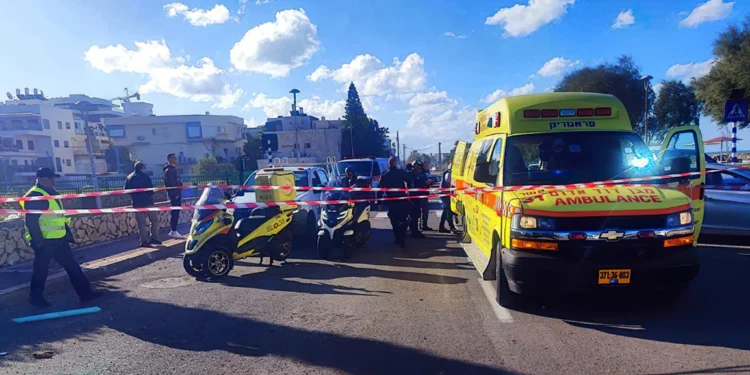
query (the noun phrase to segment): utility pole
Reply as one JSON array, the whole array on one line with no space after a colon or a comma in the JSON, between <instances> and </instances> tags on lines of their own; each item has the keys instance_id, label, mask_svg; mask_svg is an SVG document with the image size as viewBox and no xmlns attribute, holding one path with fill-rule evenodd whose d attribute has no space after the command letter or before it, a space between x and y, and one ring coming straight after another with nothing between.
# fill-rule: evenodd
<instances>
[{"instance_id":1,"label":"utility pole","mask_svg":"<svg viewBox=\"0 0 750 375\"><path fill-rule=\"evenodd\" d=\"M99 192L100 190L97 174L96 172L95 157L93 153L92 136L93 138L93 128L88 125L88 112L83 112L84 118L84 128L86 132L87 140L87 148L89 155L92 175L94 187L96 192ZM101 200L99 196L96 196L96 204L97 208L101 208Z\"/></svg>"},{"instance_id":2,"label":"utility pole","mask_svg":"<svg viewBox=\"0 0 750 375\"><path fill-rule=\"evenodd\" d=\"M442 168L442 155L441 148L441 144L439 141L438 146L438 168Z\"/></svg>"},{"instance_id":3,"label":"utility pole","mask_svg":"<svg viewBox=\"0 0 750 375\"><path fill-rule=\"evenodd\" d=\"M1 156L0 159L0 166L2 166L3 170L4 179L6 187L6 191L10 192L10 187L8 181L7 173L6 168L7 170L7 165L3 162L3 158Z\"/></svg>"},{"instance_id":4,"label":"utility pole","mask_svg":"<svg viewBox=\"0 0 750 375\"><path fill-rule=\"evenodd\" d=\"M653 77L649 75L640 79L644 82L644 96L645 100L644 113L644 140L648 148L650 145L650 140L648 136L647 126L648 112L649 114L648 107L648 89L650 81Z\"/></svg>"},{"instance_id":5,"label":"utility pole","mask_svg":"<svg viewBox=\"0 0 750 375\"><path fill-rule=\"evenodd\" d=\"M396 142L397 144L396 151L397 155L397 159L401 160L400 150L400 146L399 133L397 130L397 138Z\"/></svg>"},{"instance_id":6,"label":"utility pole","mask_svg":"<svg viewBox=\"0 0 750 375\"><path fill-rule=\"evenodd\" d=\"M403 154L404 160L403 158L404 167L407 161L408 157L406 153L407 144L403 144Z\"/></svg>"}]
</instances>

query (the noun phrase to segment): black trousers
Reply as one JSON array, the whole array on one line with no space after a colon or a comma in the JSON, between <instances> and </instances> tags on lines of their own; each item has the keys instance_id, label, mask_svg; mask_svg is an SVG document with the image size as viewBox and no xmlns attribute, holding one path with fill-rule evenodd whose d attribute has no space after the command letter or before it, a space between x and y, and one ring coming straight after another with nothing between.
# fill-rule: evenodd
<instances>
[{"instance_id":1,"label":"black trousers","mask_svg":"<svg viewBox=\"0 0 750 375\"><path fill-rule=\"evenodd\" d=\"M453 220L453 213L450 206L450 197L440 197L443 205L443 212L441 216L439 228L443 228L446 221L448 222L450 229L456 229Z\"/></svg>"},{"instance_id":2,"label":"black trousers","mask_svg":"<svg viewBox=\"0 0 750 375\"><path fill-rule=\"evenodd\" d=\"M170 226L172 231L177 231L177 227L179 222L180 210L172 210L170 214L171 215L170 220ZM169 196L170 201L170 205L173 206L181 206L181 198L180 196L174 197Z\"/></svg>"},{"instance_id":3,"label":"black trousers","mask_svg":"<svg viewBox=\"0 0 750 375\"><path fill-rule=\"evenodd\" d=\"M410 204L410 222L409 227L412 234L419 233L420 231L420 220L422 216L422 202L423 198L413 198L408 201Z\"/></svg>"},{"instance_id":4,"label":"black trousers","mask_svg":"<svg viewBox=\"0 0 750 375\"><path fill-rule=\"evenodd\" d=\"M409 201L390 201L388 204L388 214L393 230L395 238L398 243L405 243L407 222L410 206Z\"/></svg>"},{"instance_id":5,"label":"black trousers","mask_svg":"<svg viewBox=\"0 0 750 375\"><path fill-rule=\"evenodd\" d=\"M76 292L80 296L84 296L92 292L88 280L75 260L68 242L65 238L60 240L46 240L40 247L32 246L34 250L35 254L33 265L33 270L30 288L30 294L32 298L42 296L49 271L50 261L53 259L65 269Z\"/></svg>"}]
</instances>

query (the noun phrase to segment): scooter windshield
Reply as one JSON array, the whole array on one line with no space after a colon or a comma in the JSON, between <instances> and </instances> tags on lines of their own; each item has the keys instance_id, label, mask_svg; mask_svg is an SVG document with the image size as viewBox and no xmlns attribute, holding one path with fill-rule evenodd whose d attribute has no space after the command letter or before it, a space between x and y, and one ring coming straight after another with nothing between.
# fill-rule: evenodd
<instances>
[{"instance_id":1,"label":"scooter windshield","mask_svg":"<svg viewBox=\"0 0 750 375\"><path fill-rule=\"evenodd\" d=\"M223 204L225 197L225 193L223 189L215 188L205 188L202 193L200 197L196 203L199 206L208 205ZM195 210L193 220L199 221L211 214L217 210L199 209Z\"/></svg>"}]
</instances>

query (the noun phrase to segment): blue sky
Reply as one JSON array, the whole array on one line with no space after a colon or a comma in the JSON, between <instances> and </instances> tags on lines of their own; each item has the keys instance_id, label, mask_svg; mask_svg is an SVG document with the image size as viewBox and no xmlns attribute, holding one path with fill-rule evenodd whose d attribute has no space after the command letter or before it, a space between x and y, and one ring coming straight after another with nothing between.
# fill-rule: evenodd
<instances>
[{"instance_id":1,"label":"blue sky","mask_svg":"<svg viewBox=\"0 0 750 375\"><path fill-rule=\"evenodd\" d=\"M264 123L266 117L284 114L290 103L288 90L297 88L307 113L330 117L342 116L346 85L353 80L360 90L367 111L411 147L424 148L442 141L450 146L455 139L471 137L475 110L504 95L545 92L555 85L567 70L616 59L621 54L631 55L644 73L660 79L685 79L706 73L711 65L711 42L728 24L740 21L750 8L747 2L718 0L602 1L597 0L393 1L184 0L180 2L137 1L94 1L56 2L29 0L0 4L0 25L4 25L4 58L0 60L0 81L5 91L26 87L43 89L48 97L78 93L107 98L120 96L124 87L141 92L143 100L154 103L156 114L203 113L231 114L244 118L249 125ZM707 118L700 119L705 139L719 135L718 127ZM750 133L740 132L740 149L750 149Z\"/></svg>"}]
</instances>

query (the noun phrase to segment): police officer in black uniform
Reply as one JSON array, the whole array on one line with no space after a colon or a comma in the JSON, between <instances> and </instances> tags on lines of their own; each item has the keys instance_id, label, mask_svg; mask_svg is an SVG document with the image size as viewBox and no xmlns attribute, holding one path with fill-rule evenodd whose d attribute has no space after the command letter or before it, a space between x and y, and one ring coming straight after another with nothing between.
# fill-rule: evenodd
<instances>
[{"instance_id":1,"label":"police officer in black uniform","mask_svg":"<svg viewBox=\"0 0 750 375\"><path fill-rule=\"evenodd\" d=\"M387 200L388 214L393 230L395 237L395 244L402 247L406 246L406 229L408 221L408 215L410 207L409 201L405 200ZM389 159L389 170L382 175L379 185L382 188L404 188L408 187L407 176L406 172L398 168L397 160L394 156ZM407 196L405 192L387 192L386 197L390 198L403 197Z\"/></svg>"},{"instance_id":2,"label":"police officer in black uniform","mask_svg":"<svg viewBox=\"0 0 750 375\"><path fill-rule=\"evenodd\" d=\"M425 236L420 230L419 222L422 215L422 200L427 198L420 198L428 193L422 192L409 192L410 196L415 197L409 200L410 206L410 225L409 225L412 237L417 238L425 238ZM422 161L418 160L413 163L413 167L411 172L406 172L409 176L410 188L423 188L427 186L427 178L426 174L422 173L423 169L423 165Z\"/></svg>"}]
</instances>

